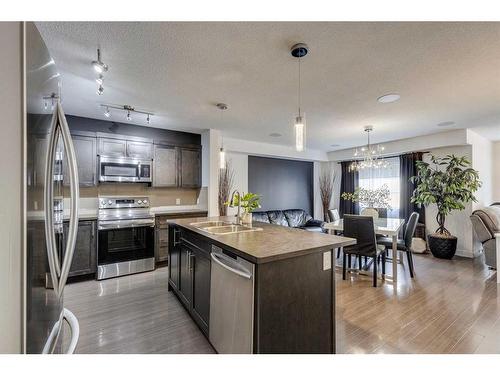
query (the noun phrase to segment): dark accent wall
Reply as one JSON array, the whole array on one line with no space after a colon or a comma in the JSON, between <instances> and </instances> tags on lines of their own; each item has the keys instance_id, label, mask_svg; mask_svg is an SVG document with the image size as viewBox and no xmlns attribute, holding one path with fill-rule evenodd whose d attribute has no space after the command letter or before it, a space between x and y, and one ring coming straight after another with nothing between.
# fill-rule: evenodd
<instances>
[{"instance_id":1,"label":"dark accent wall","mask_svg":"<svg viewBox=\"0 0 500 375\"><path fill-rule=\"evenodd\" d=\"M272 158L248 156L248 188L250 192L261 195L261 211L268 210L301 208L313 216L313 162L300 161Z\"/></svg>"},{"instance_id":2,"label":"dark accent wall","mask_svg":"<svg viewBox=\"0 0 500 375\"><path fill-rule=\"evenodd\" d=\"M182 145L201 145L201 135L192 133L164 129L147 126L143 126L131 124L87 118L70 115L66 116L71 131L76 131L93 132L98 133L103 136L107 134L112 135L139 137L148 138L154 141L160 141Z\"/></svg>"}]
</instances>

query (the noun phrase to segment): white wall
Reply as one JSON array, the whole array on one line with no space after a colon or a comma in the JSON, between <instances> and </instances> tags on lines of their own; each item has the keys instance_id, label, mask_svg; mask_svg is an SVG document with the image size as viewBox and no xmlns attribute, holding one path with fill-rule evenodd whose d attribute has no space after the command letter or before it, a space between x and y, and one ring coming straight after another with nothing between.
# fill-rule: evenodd
<instances>
[{"instance_id":1,"label":"white wall","mask_svg":"<svg viewBox=\"0 0 500 375\"><path fill-rule=\"evenodd\" d=\"M492 181L492 202L500 202L500 141L492 143L492 168L493 172Z\"/></svg>"},{"instance_id":2,"label":"white wall","mask_svg":"<svg viewBox=\"0 0 500 375\"><path fill-rule=\"evenodd\" d=\"M7 23L0 21L0 48L2 55L0 62L0 100L2 137L0 138L0 193L3 199L0 215L0 353L20 353L22 348L22 320L23 316L22 307L22 239L24 226L22 216L23 182L23 99L22 76L23 72L22 59L22 24L18 22Z\"/></svg>"},{"instance_id":3,"label":"white wall","mask_svg":"<svg viewBox=\"0 0 500 375\"><path fill-rule=\"evenodd\" d=\"M472 203L473 209L488 206L492 203L493 177L493 151L492 142L484 137L469 129L467 131L467 138L468 144L470 144L472 148L472 157L471 159L473 168L478 171L482 185L475 194L477 202Z\"/></svg>"},{"instance_id":4,"label":"white wall","mask_svg":"<svg viewBox=\"0 0 500 375\"><path fill-rule=\"evenodd\" d=\"M207 188L207 202L208 216L218 216L218 188L219 166L219 152L221 145L220 130L210 129L202 133L201 137L202 149L202 186Z\"/></svg>"},{"instance_id":5,"label":"white wall","mask_svg":"<svg viewBox=\"0 0 500 375\"><path fill-rule=\"evenodd\" d=\"M383 143L385 155L398 155L404 153L426 150L441 147L447 147L467 144L467 129L459 129L450 131L422 136L403 139L385 143ZM328 153L328 159L334 161L352 160L355 148L345 149L346 150L333 151Z\"/></svg>"},{"instance_id":6,"label":"white wall","mask_svg":"<svg viewBox=\"0 0 500 375\"><path fill-rule=\"evenodd\" d=\"M246 154L234 152L227 152L226 155L227 160L231 162L231 165L234 171L234 183L233 190L238 190L241 194L248 192L248 155ZM237 211L237 208L228 207L228 215L235 215Z\"/></svg>"}]
</instances>

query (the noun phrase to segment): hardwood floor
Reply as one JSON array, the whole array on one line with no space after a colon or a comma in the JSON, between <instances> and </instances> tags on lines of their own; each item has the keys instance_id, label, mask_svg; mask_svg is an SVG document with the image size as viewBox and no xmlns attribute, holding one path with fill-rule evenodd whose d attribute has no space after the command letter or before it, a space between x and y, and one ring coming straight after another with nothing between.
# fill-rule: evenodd
<instances>
[{"instance_id":1,"label":"hardwood floor","mask_svg":"<svg viewBox=\"0 0 500 375\"><path fill-rule=\"evenodd\" d=\"M167 267L154 271L100 281L91 280L67 285L65 292L65 307L69 308L78 318L80 326L80 337L76 353L194 353L215 353L212 347L173 294L167 291Z\"/></svg>"},{"instance_id":2,"label":"hardwood floor","mask_svg":"<svg viewBox=\"0 0 500 375\"><path fill-rule=\"evenodd\" d=\"M415 255L416 278L412 280L406 268L399 266L398 287L394 292L391 282L380 281L378 288L371 287L371 277L355 275L346 281L342 281L341 272L337 272L337 348L340 353L500 353L500 297L495 278L495 273L485 268L479 258L475 260L460 258L450 260L440 260L428 255ZM92 280L68 285L65 294L65 305L78 317L80 324L80 339L77 349L77 353L214 353L213 349L172 293L167 292L167 268L161 268L156 271L97 282Z\"/></svg>"},{"instance_id":3,"label":"hardwood floor","mask_svg":"<svg viewBox=\"0 0 500 375\"><path fill-rule=\"evenodd\" d=\"M342 353L500 353L500 296L496 282L496 273L485 268L480 258L474 260L456 257L452 260L440 260L427 253L426 255L414 255L416 274L415 279L411 279L406 268L399 266L398 287L394 292L391 282L381 282L378 288L371 287L371 277L356 275L345 281L337 276L337 308L338 350Z\"/></svg>"}]
</instances>

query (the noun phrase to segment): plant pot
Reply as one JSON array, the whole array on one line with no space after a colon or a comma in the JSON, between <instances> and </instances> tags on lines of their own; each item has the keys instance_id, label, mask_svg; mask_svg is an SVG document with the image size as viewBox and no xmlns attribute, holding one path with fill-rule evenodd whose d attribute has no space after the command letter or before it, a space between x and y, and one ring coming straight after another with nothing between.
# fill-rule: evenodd
<instances>
[{"instance_id":1,"label":"plant pot","mask_svg":"<svg viewBox=\"0 0 500 375\"><path fill-rule=\"evenodd\" d=\"M365 216L370 216L374 218L374 219L378 219L379 215L378 211L374 208L367 207L369 208L365 208L361 211L360 215Z\"/></svg>"},{"instance_id":2,"label":"plant pot","mask_svg":"<svg viewBox=\"0 0 500 375\"><path fill-rule=\"evenodd\" d=\"M455 254L457 246L457 237L453 236L449 236L435 233L428 235L428 245L432 254L437 258L446 259L452 259Z\"/></svg>"},{"instance_id":3,"label":"plant pot","mask_svg":"<svg viewBox=\"0 0 500 375\"><path fill-rule=\"evenodd\" d=\"M244 213L242 214L241 215L241 223L245 225L251 225L252 223L252 213Z\"/></svg>"}]
</instances>

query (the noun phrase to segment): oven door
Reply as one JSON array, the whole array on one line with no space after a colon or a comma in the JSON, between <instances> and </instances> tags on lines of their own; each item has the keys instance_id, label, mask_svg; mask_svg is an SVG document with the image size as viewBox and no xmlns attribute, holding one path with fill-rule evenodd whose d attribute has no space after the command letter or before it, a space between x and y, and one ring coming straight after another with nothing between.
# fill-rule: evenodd
<instances>
[{"instance_id":1,"label":"oven door","mask_svg":"<svg viewBox=\"0 0 500 375\"><path fill-rule=\"evenodd\" d=\"M99 182L151 182L151 160L143 160L127 158L117 158L102 156L99 159Z\"/></svg>"},{"instance_id":2,"label":"oven door","mask_svg":"<svg viewBox=\"0 0 500 375\"><path fill-rule=\"evenodd\" d=\"M98 265L102 265L133 261L149 258L154 258L154 219L144 219L142 220L122 220L118 222L100 222L98 234Z\"/></svg>"}]
</instances>

